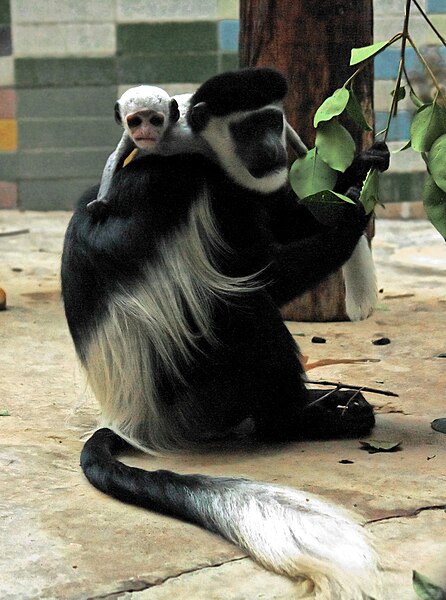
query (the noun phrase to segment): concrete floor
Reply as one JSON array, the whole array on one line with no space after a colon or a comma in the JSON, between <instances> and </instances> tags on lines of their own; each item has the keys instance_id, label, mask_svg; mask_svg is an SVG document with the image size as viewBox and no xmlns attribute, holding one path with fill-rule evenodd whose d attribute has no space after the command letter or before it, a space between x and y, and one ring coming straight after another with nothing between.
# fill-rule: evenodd
<instances>
[{"instance_id":1,"label":"concrete floor","mask_svg":"<svg viewBox=\"0 0 446 600\"><path fill-rule=\"evenodd\" d=\"M196 527L120 503L97 492L84 479L77 465L82 444L95 425L98 410L85 388L66 327L59 295L59 268L62 238L70 214L0 211L0 232L29 229L29 233L0 237L0 284L7 292L9 310L0 313L0 411L10 416L0 416L0 596L1 600L122 598L136 600L223 600L290 599L296 597L292 582L262 570L231 544ZM368 454L356 440L302 443L263 449L257 452L237 452L157 459L135 454L127 458L131 464L213 474L243 475L311 491L360 513L382 556L389 600L415 599L411 584L412 568L446 587L446 436L430 429L432 419L446 416L446 359L436 355L446 352L446 256L444 242L427 222L378 221L374 248L382 293L377 311L368 321L359 323L294 323L290 325L310 363L325 358L339 362L309 371L311 379L327 379L391 390L400 394L395 398L368 393L367 398L376 405L378 423L371 438L402 442L400 452ZM381 335L391 339L389 346L375 346L370 342ZM310 343L314 334L328 339L324 346ZM343 363L339 359L371 359L375 362Z\"/></svg>"}]
</instances>

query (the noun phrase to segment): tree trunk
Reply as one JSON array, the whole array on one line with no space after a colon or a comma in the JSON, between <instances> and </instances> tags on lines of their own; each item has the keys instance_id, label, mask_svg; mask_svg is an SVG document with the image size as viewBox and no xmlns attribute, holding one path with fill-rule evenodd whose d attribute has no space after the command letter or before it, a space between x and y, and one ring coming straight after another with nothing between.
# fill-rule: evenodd
<instances>
[{"instance_id":1,"label":"tree trunk","mask_svg":"<svg viewBox=\"0 0 446 600\"><path fill-rule=\"evenodd\" d=\"M345 82L354 71L349 65L351 48L373 44L373 8L371 0L240 0L240 66L263 66L274 67L286 75L289 85L289 92L285 102L285 109L288 120L309 148L314 146L315 132L312 124L314 113L323 101ZM284 317L295 320L323 321L348 319L345 310L345 286L341 269L312 291L294 300L283 311ZM371 60L367 67L356 77L354 89L369 123L373 123L373 65ZM365 133L350 120L346 119L342 122L349 130L357 145L358 151L371 145L373 137L371 132ZM368 231L370 240L373 234L373 224Z\"/></svg>"}]
</instances>

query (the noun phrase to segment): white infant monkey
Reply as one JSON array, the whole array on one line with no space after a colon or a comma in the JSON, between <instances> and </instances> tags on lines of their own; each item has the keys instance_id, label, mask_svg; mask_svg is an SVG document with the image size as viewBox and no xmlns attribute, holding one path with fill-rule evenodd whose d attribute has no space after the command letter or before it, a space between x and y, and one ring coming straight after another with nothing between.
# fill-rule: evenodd
<instances>
[{"instance_id":1,"label":"white infant monkey","mask_svg":"<svg viewBox=\"0 0 446 600\"><path fill-rule=\"evenodd\" d=\"M109 156L103 172L97 199L87 205L88 211L99 214L107 205L107 196L113 176L118 169L122 167L125 160L132 151L137 148L148 154L170 155L180 153L204 152L204 142L193 135L186 123L185 116L190 98L193 94L182 94L171 98L165 90L154 86L142 85L131 88L124 93L115 104L115 120L124 127L124 132L114 152Z\"/></svg>"}]
</instances>

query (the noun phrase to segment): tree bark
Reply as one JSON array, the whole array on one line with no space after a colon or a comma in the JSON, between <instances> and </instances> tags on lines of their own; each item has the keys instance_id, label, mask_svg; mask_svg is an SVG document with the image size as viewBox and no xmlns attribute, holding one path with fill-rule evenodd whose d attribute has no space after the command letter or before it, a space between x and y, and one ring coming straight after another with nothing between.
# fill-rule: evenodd
<instances>
[{"instance_id":1,"label":"tree bark","mask_svg":"<svg viewBox=\"0 0 446 600\"><path fill-rule=\"evenodd\" d=\"M314 113L323 101L345 82L354 71L349 65L351 48L373 44L373 11L372 0L240 0L240 66L264 66L276 68L287 76L289 87L289 92L285 101L285 110L288 120L309 148L314 146L315 131L312 125ZM283 311L284 317L295 320L319 321L348 320L345 310L345 287L341 269L315 289L290 303ZM370 60L368 65L355 79L354 90L369 123L373 123L373 64ZM346 117L343 122L353 136L359 151L371 145L373 138L372 132L364 132ZM373 235L373 224L368 230L369 240Z\"/></svg>"}]
</instances>

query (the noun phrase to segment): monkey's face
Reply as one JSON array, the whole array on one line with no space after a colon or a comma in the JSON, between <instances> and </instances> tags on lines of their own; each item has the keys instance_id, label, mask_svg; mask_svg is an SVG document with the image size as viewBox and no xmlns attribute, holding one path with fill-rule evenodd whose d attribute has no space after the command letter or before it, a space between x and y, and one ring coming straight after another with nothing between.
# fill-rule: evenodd
<instances>
[{"instance_id":1,"label":"monkey's face","mask_svg":"<svg viewBox=\"0 0 446 600\"><path fill-rule=\"evenodd\" d=\"M146 150L150 150L156 147L160 140L167 126L167 119L163 112L151 110L140 110L127 115L124 121L124 125L137 147Z\"/></svg>"}]
</instances>

